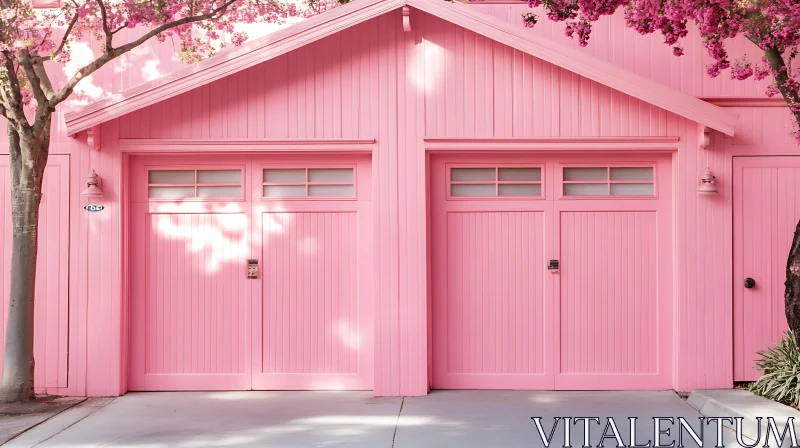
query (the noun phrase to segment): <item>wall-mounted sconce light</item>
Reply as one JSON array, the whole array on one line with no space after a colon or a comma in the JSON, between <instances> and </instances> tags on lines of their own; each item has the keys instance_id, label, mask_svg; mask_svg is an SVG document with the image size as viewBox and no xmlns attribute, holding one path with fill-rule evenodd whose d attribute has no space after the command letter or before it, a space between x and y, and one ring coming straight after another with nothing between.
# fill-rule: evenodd
<instances>
[{"instance_id":1,"label":"wall-mounted sconce light","mask_svg":"<svg viewBox=\"0 0 800 448\"><path fill-rule=\"evenodd\" d=\"M86 176L86 183L87 187L82 193L83 196L94 196L92 197L102 196L102 191L100 187L100 180L98 176L93 169L92 172Z\"/></svg>"},{"instance_id":2,"label":"wall-mounted sconce light","mask_svg":"<svg viewBox=\"0 0 800 448\"><path fill-rule=\"evenodd\" d=\"M703 195L711 195L717 193L717 189L714 175L710 168L706 168L699 177L697 193ZM710 133L707 127L701 125L698 129L698 147L707 151L710 144Z\"/></svg>"},{"instance_id":3,"label":"wall-mounted sconce light","mask_svg":"<svg viewBox=\"0 0 800 448\"><path fill-rule=\"evenodd\" d=\"M712 171L708 167L701 175L699 181L698 194L706 195L717 194L717 188L715 182L715 177Z\"/></svg>"}]
</instances>

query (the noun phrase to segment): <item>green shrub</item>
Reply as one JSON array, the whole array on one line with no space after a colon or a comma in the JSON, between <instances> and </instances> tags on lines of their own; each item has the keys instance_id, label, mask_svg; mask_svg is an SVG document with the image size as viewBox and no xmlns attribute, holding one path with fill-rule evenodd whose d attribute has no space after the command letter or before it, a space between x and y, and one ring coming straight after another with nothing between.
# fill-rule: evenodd
<instances>
[{"instance_id":1,"label":"green shrub","mask_svg":"<svg viewBox=\"0 0 800 448\"><path fill-rule=\"evenodd\" d=\"M762 376L748 387L751 392L757 395L796 407L800 406L800 350L791 331L787 331L782 340L776 347L770 347L766 350L758 352L760 358L756 363L757 369L763 372Z\"/></svg>"}]
</instances>

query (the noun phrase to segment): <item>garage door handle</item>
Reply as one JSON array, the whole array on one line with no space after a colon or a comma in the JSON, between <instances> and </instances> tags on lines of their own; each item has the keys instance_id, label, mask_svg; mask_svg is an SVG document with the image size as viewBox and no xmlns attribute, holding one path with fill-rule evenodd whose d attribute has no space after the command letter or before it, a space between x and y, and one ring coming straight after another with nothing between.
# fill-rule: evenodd
<instances>
[{"instance_id":1,"label":"garage door handle","mask_svg":"<svg viewBox=\"0 0 800 448\"><path fill-rule=\"evenodd\" d=\"M548 269L551 273L555 273L558 272L559 268L559 260L555 259L557 260L549 260Z\"/></svg>"},{"instance_id":2,"label":"garage door handle","mask_svg":"<svg viewBox=\"0 0 800 448\"><path fill-rule=\"evenodd\" d=\"M752 278L749 277L744 280L744 287L748 289L753 288L756 284L755 280Z\"/></svg>"}]
</instances>

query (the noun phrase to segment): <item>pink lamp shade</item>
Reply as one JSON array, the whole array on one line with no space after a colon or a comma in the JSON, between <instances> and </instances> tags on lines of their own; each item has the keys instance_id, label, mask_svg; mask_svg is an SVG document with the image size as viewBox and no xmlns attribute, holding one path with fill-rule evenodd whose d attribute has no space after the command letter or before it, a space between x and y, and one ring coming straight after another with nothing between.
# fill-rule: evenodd
<instances>
[{"instance_id":1,"label":"pink lamp shade","mask_svg":"<svg viewBox=\"0 0 800 448\"><path fill-rule=\"evenodd\" d=\"M698 190L698 194L706 195L717 194L717 188L715 182L715 177L710 169L707 168L701 175L700 178Z\"/></svg>"},{"instance_id":2,"label":"pink lamp shade","mask_svg":"<svg viewBox=\"0 0 800 448\"><path fill-rule=\"evenodd\" d=\"M94 196L92 197L102 196L102 191L99 185L99 177L93 169L92 172L86 176L86 183L87 187L82 193L83 196Z\"/></svg>"}]
</instances>

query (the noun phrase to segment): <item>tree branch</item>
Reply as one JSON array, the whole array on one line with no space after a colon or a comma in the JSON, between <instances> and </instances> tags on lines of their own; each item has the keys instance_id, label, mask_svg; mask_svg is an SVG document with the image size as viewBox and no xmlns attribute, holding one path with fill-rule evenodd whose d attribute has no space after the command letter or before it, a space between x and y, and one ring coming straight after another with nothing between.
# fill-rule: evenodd
<instances>
[{"instance_id":1,"label":"tree branch","mask_svg":"<svg viewBox=\"0 0 800 448\"><path fill-rule=\"evenodd\" d=\"M148 40L170 29L184 25L201 21L216 17L218 14L222 14L237 0L226 0L222 5L206 14L185 17L175 21L166 23L152 30L141 37L140 38L107 52L90 63L80 69L71 77L63 88L49 100L50 107L55 108L55 106L64 101L73 91L78 82L82 79L90 75L110 61L119 56L139 46Z\"/></svg>"},{"instance_id":2,"label":"tree branch","mask_svg":"<svg viewBox=\"0 0 800 448\"><path fill-rule=\"evenodd\" d=\"M114 35L123 30L127 28L128 22L125 22L124 24L119 27L115 30L112 31L111 34Z\"/></svg>"},{"instance_id":3,"label":"tree branch","mask_svg":"<svg viewBox=\"0 0 800 448\"><path fill-rule=\"evenodd\" d=\"M786 86L789 79L789 68L785 62L780 51L774 48L769 48L765 50L765 58L769 63L774 75L777 88L781 93L787 105L792 106L800 106L800 94L796 91L791 90ZM800 109L793 109L790 107L790 111L800 126Z\"/></svg>"},{"instance_id":4,"label":"tree branch","mask_svg":"<svg viewBox=\"0 0 800 448\"><path fill-rule=\"evenodd\" d=\"M3 52L4 65L7 72L8 83L6 84L8 88L4 88L0 89L0 93L5 103L7 114L9 121L14 123L19 126L28 126L27 118L25 116L23 108L21 90L14 65L11 57L8 51Z\"/></svg>"},{"instance_id":5,"label":"tree branch","mask_svg":"<svg viewBox=\"0 0 800 448\"><path fill-rule=\"evenodd\" d=\"M78 11L81 6L74 2L71 3L75 6L75 12L70 20L66 30L64 31L64 35L61 39L61 43L58 46L55 51L48 56L38 56L33 59L36 63L48 61L56 57L64 48L67 44L70 34L72 34L72 29L78 21L79 16Z\"/></svg>"},{"instance_id":6,"label":"tree branch","mask_svg":"<svg viewBox=\"0 0 800 448\"><path fill-rule=\"evenodd\" d=\"M49 99L52 94L52 90L46 91L50 85L49 79L44 68L38 64L39 71L31 60L30 55L26 52L22 52L20 56L20 63L23 67L26 75L37 102L36 114L34 120L32 128L34 139L37 141L46 139L49 134L50 130L51 117L55 109L49 106ZM40 78L39 73L44 74L44 79ZM45 147L38 144L37 147Z\"/></svg>"},{"instance_id":7,"label":"tree branch","mask_svg":"<svg viewBox=\"0 0 800 448\"><path fill-rule=\"evenodd\" d=\"M77 22L79 18L79 12L80 6L76 3L72 2L75 4L76 9L72 18L69 23L67 28L58 48L52 55L53 58L62 51L65 46L69 36L70 36L73 28Z\"/></svg>"},{"instance_id":8,"label":"tree branch","mask_svg":"<svg viewBox=\"0 0 800 448\"><path fill-rule=\"evenodd\" d=\"M41 56L34 58L34 62L38 63L46 61L56 57L64 48L72 31L72 30L79 18L79 5L73 2L76 6L76 10L66 29L64 34L58 47L49 57L45 57Z\"/></svg>"},{"instance_id":9,"label":"tree branch","mask_svg":"<svg viewBox=\"0 0 800 448\"><path fill-rule=\"evenodd\" d=\"M113 34L109 26L108 22L108 18L106 8L103 0L96 0L99 6L101 15L102 23L103 30L105 35L105 52L108 53L113 50L112 39L113 41Z\"/></svg>"},{"instance_id":10,"label":"tree branch","mask_svg":"<svg viewBox=\"0 0 800 448\"><path fill-rule=\"evenodd\" d=\"M41 86L48 100L52 98L54 94L52 84L42 62L34 62L33 67L35 73L38 77Z\"/></svg>"},{"instance_id":11,"label":"tree branch","mask_svg":"<svg viewBox=\"0 0 800 448\"><path fill-rule=\"evenodd\" d=\"M29 83L34 96L37 102L37 109L48 106L48 99L42 87L38 76L34 69L33 62L30 56L27 52L23 51L19 58L19 62L22 66Z\"/></svg>"}]
</instances>

